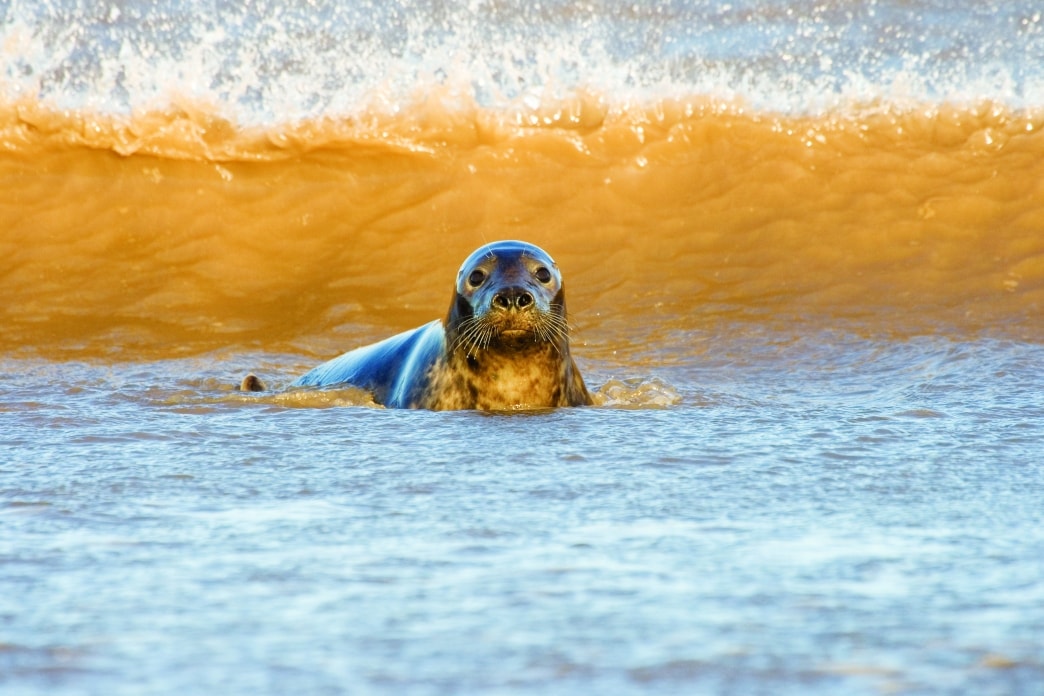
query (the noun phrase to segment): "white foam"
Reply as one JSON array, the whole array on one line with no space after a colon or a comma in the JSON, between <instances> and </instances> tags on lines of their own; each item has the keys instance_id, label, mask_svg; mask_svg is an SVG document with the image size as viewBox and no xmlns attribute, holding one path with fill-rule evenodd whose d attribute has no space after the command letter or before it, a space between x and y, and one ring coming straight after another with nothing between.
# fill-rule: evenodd
<instances>
[{"instance_id":1,"label":"white foam","mask_svg":"<svg viewBox=\"0 0 1044 696\"><path fill-rule=\"evenodd\" d=\"M31 97L60 109L87 109L116 114L163 107L186 99L209 104L242 123L253 123L351 115L379 103L389 109L435 85L483 106L545 102L583 90L599 92L615 103L700 95L778 112L818 112L854 102L994 101L1016 108L1044 106L1044 61L1029 58L1044 55L1044 20L1032 0L1018 0L993 8L938 8L929 0L905 4L902 14L869 2L853 8L849 3L759 2L677 2L648 7L627 2L607 2L597 7L559 1L536 3L472 0L467 7L414 7L412 3L363 2L330 7L292 0L271 0L238 7L212 0L128 0L118 5L86 5L76 0L11 1L0 26L0 97L9 100Z\"/></svg>"}]
</instances>

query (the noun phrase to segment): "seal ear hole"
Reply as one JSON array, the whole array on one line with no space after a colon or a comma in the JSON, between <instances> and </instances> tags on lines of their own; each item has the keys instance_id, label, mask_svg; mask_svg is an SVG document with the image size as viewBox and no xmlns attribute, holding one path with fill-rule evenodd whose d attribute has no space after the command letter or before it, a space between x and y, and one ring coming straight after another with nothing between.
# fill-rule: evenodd
<instances>
[{"instance_id":1,"label":"seal ear hole","mask_svg":"<svg viewBox=\"0 0 1044 696\"><path fill-rule=\"evenodd\" d=\"M536 270L534 274L538 281L545 284L550 282L552 278L551 272L545 267L542 266Z\"/></svg>"},{"instance_id":2,"label":"seal ear hole","mask_svg":"<svg viewBox=\"0 0 1044 696\"><path fill-rule=\"evenodd\" d=\"M486 273L481 270L475 270L471 272L468 278L468 284L473 288L477 287L483 283L486 277Z\"/></svg>"}]
</instances>

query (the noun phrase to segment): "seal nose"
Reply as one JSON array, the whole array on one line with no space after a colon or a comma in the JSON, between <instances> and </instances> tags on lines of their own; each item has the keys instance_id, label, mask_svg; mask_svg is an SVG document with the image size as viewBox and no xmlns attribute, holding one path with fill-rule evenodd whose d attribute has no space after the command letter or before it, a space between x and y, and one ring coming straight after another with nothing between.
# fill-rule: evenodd
<instances>
[{"instance_id":1,"label":"seal nose","mask_svg":"<svg viewBox=\"0 0 1044 696\"><path fill-rule=\"evenodd\" d=\"M507 288L495 294L492 299L492 305L502 310L508 310L514 308L521 310L526 309L534 303L534 299L532 294L526 290L519 288Z\"/></svg>"}]
</instances>

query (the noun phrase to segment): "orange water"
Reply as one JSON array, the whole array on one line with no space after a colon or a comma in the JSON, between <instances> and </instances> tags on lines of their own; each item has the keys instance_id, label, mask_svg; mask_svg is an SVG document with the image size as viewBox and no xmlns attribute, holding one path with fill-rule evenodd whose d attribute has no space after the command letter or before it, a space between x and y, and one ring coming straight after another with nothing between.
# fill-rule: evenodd
<instances>
[{"instance_id":1,"label":"orange water","mask_svg":"<svg viewBox=\"0 0 1044 696\"><path fill-rule=\"evenodd\" d=\"M253 129L236 126L199 105L124 118L57 113L27 102L0 108L0 294L3 314L2 351L46 355L162 357L239 346L296 350L339 327L363 342L444 314L456 268L468 253L485 241L518 237L545 247L563 268L573 321L597 357L646 324L669 330L698 330L727 318L779 326L795 322L820 327L854 321L868 333L981 332L1038 341L1044 336L1044 112L1016 112L992 105L901 107L865 105L816 117L785 117L701 98L620 105L588 93L539 109L489 110L433 96L398 112Z\"/></svg>"},{"instance_id":2,"label":"orange water","mask_svg":"<svg viewBox=\"0 0 1044 696\"><path fill-rule=\"evenodd\" d=\"M394 113L251 129L197 106L127 118L47 111L30 102L0 108L0 648L0 683L28 693L673 693L1033 693L1042 680L1044 509L1044 378L1044 112L1016 112L992 106L857 106L815 117L786 117L704 99L624 105L588 93L541 109L483 109L436 95ZM548 249L564 272L577 363L600 406L504 414L376 409L358 390L279 390L322 360L444 314L459 263L481 243L502 238L522 238ZM261 395L233 391L248 369L276 388Z\"/></svg>"}]
</instances>

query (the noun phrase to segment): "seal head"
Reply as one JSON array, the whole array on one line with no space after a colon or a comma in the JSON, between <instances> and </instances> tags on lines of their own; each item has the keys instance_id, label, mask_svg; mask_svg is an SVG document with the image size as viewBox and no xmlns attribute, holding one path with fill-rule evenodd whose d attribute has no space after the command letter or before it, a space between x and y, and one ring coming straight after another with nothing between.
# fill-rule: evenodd
<instances>
[{"instance_id":1,"label":"seal head","mask_svg":"<svg viewBox=\"0 0 1044 696\"><path fill-rule=\"evenodd\" d=\"M459 270L447 318L369 346L351 351L312 370L295 382L293 386L328 386L348 384L372 391L375 401L389 407L497 410L585 405L593 402L570 353L564 290L560 270L548 254L538 247L522 241L502 241L483 246L468 257Z\"/></svg>"},{"instance_id":2,"label":"seal head","mask_svg":"<svg viewBox=\"0 0 1044 696\"><path fill-rule=\"evenodd\" d=\"M565 302L561 274L551 258L539 248L523 242L502 242L477 250L465 261L458 273L455 296L446 320L447 337L473 361L488 350L523 351L542 342L568 349L568 327L565 314Z\"/></svg>"},{"instance_id":3,"label":"seal head","mask_svg":"<svg viewBox=\"0 0 1044 696\"><path fill-rule=\"evenodd\" d=\"M445 375L433 370L433 380L444 383L438 402L449 408L496 409L590 404L591 400L569 351L569 328L566 317L565 295L560 271L551 257L539 247L522 241L502 241L480 248L465 260L458 272L454 297L444 324L448 346ZM446 385L448 376L456 383Z\"/></svg>"}]
</instances>

